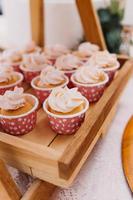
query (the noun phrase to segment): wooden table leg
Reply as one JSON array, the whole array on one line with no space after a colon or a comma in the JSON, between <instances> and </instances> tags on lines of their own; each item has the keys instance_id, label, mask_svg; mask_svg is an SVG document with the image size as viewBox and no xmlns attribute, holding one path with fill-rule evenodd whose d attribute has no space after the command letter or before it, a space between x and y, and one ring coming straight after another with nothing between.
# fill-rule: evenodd
<instances>
[{"instance_id":1,"label":"wooden table leg","mask_svg":"<svg viewBox=\"0 0 133 200\"><path fill-rule=\"evenodd\" d=\"M42 180L37 180L33 182L33 183L25 194L22 198L21 200L49 200L53 193L56 187L56 186L53 185L49 183L41 181Z\"/></svg>"},{"instance_id":2,"label":"wooden table leg","mask_svg":"<svg viewBox=\"0 0 133 200\"><path fill-rule=\"evenodd\" d=\"M3 161L1 159L0 161L0 190L1 188L0 195L0 199L3 200L20 200L21 196L22 196L20 192L12 178L5 165Z\"/></svg>"}]
</instances>

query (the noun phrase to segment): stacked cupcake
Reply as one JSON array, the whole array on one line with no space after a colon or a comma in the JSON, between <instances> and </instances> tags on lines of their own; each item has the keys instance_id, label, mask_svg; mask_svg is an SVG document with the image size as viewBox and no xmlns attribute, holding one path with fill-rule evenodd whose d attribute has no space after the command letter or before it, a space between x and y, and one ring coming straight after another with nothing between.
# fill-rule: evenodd
<instances>
[{"instance_id":1,"label":"stacked cupcake","mask_svg":"<svg viewBox=\"0 0 133 200\"><path fill-rule=\"evenodd\" d=\"M20 50L16 49L5 50L0 56L0 118L2 127L6 133L14 135L20 135L28 133L35 127L36 121L36 112L38 105L38 100L43 105L43 109L48 116L51 128L59 134L72 134L76 132L84 120L85 114L89 107L89 103L97 102L103 94L105 89L111 82L120 66L116 56L117 55L111 54L107 51L100 51L100 49L97 45L87 42L80 44L77 50L70 50L66 47L58 44L51 46L47 46L42 49L33 42L31 42ZM23 93L23 88L17 88L21 87L23 79L33 88L35 95L36 96Z\"/></svg>"}]
</instances>

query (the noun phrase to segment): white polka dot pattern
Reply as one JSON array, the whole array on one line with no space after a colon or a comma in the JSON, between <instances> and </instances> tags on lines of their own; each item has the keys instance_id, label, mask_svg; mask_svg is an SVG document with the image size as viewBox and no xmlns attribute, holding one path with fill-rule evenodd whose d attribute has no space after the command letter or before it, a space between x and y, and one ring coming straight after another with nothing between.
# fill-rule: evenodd
<instances>
[{"instance_id":1,"label":"white polka dot pattern","mask_svg":"<svg viewBox=\"0 0 133 200\"><path fill-rule=\"evenodd\" d=\"M105 85L108 86L109 86L113 80L116 72L118 70L115 70L106 72L108 74L109 80L107 84Z\"/></svg>"},{"instance_id":2,"label":"white polka dot pattern","mask_svg":"<svg viewBox=\"0 0 133 200\"><path fill-rule=\"evenodd\" d=\"M15 119L9 119L1 118L1 126L4 131L9 134L16 136L27 134L28 132L32 131L36 124L37 113L38 112L34 111L33 112L23 117L19 117Z\"/></svg>"},{"instance_id":3,"label":"white polka dot pattern","mask_svg":"<svg viewBox=\"0 0 133 200\"><path fill-rule=\"evenodd\" d=\"M71 72L66 73L65 74L69 79L68 88L73 88L74 85L73 84L71 80L70 79L73 73Z\"/></svg>"},{"instance_id":4,"label":"white polka dot pattern","mask_svg":"<svg viewBox=\"0 0 133 200\"><path fill-rule=\"evenodd\" d=\"M24 77L26 82L29 83L33 80L32 79L40 74L40 71L34 71L36 72L32 71L34 72L23 71Z\"/></svg>"},{"instance_id":5,"label":"white polka dot pattern","mask_svg":"<svg viewBox=\"0 0 133 200\"><path fill-rule=\"evenodd\" d=\"M91 87L87 86L89 87L83 86L81 86L77 84L74 84L78 89L81 93L81 94L87 98L90 103L97 102L103 94L104 91L106 87L105 88L105 84L98 86Z\"/></svg>"},{"instance_id":6,"label":"white polka dot pattern","mask_svg":"<svg viewBox=\"0 0 133 200\"><path fill-rule=\"evenodd\" d=\"M16 63L18 64L15 63L13 64L12 65L12 66L14 70L14 71L19 72L21 72L20 68L20 64Z\"/></svg>"},{"instance_id":7,"label":"white polka dot pattern","mask_svg":"<svg viewBox=\"0 0 133 200\"><path fill-rule=\"evenodd\" d=\"M57 118L53 117L50 115L48 115L49 121L51 127L56 133L61 134L65 134L63 135L70 134L74 134L79 128L84 120L85 116L85 114L82 114L76 117L67 118L61 119L63 118Z\"/></svg>"}]
</instances>

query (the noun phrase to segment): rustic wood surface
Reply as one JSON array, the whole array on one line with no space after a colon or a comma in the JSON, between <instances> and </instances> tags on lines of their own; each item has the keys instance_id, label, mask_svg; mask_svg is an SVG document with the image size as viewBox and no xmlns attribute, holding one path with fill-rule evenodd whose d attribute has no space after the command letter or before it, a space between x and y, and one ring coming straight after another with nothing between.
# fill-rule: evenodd
<instances>
[{"instance_id":1,"label":"rustic wood surface","mask_svg":"<svg viewBox=\"0 0 133 200\"><path fill-rule=\"evenodd\" d=\"M123 167L125 175L126 178L129 186L132 192L133 192L133 116L132 116L127 125L124 132L122 143L122 159Z\"/></svg>"},{"instance_id":2,"label":"rustic wood surface","mask_svg":"<svg viewBox=\"0 0 133 200\"><path fill-rule=\"evenodd\" d=\"M19 190L13 180L4 163L1 159L0 162L0 200L20 200L21 196L21 194Z\"/></svg>"},{"instance_id":3,"label":"rustic wood surface","mask_svg":"<svg viewBox=\"0 0 133 200\"><path fill-rule=\"evenodd\" d=\"M38 111L38 116L36 128L28 134L20 137L15 137L1 132L0 137L0 158L7 162L9 164L31 175L60 186L67 187L72 183L75 177L79 171L85 160L89 154L99 138L105 131L111 120L109 116L109 121L104 124L105 121L114 108L115 104L118 100L121 93L131 73L132 69L132 61L128 61L119 71L115 79L112 83L106 90L99 102L91 106L87 113L85 121L82 126L79 130L75 135L67 136L62 136L55 133L51 130L48 124L48 120L46 115L41 108ZM27 87L25 87L27 92L33 93L33 91Z\"/></svg>"},{"instance_id":4,"label":"rustic wood surface","mask_svg":"<svg viewBox=\"0 0 133 200\"><path fill-rule=\"evenodd\" d=\"M85 35L86 40L98 45L99 45L102 50L106 49L106 46L104 38L101 27L100 22L98 17L97 12L94 7L92 0L76 0L77 7L79 11L79 13L83 27Z\"/></svg>"},{"instance_id":5,"label":"rustic wood surface","mask_svg":"<svg viewBox=\"0 0 133 200\"><path fill-rule=\"evenodd\" d=\"M43 0L31 0L29 1L30 5L30 12L31 26L32 40L36 42L37 45L42 46L44 45L44 5Z\"/></svg>"}]
</instances>

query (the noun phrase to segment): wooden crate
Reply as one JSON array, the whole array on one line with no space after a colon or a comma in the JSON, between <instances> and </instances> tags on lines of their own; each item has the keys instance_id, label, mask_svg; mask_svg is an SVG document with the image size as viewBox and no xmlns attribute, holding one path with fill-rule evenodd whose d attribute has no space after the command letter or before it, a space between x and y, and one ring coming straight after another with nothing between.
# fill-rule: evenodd
<instances>
[{"instance_id":1,"label":"wooden crate","mask_svg":"<svg viewBox=\"0 0 133 200\"><path fill-rule=\"evenodd\" d=\"M133 62L129 61L122 66L112 84L108 87L99 101L91 106L86 115L85 121L75 135L65 136L56 134L51 130L49 126L47 117L42 108L38 109L38 117L37 124L34 130L28 134L20 137L16 137L0 132L0 158L2 159L10 165L15 167L31 175L39 178L43 180L62 187L69 187L71 184L99 138L105 131L107 127L111 120L112 115L117 104L119 97L127 82L131 74ZM27 92L33 93L32 89L25 87Z\"/></svg>"}]
</instances>

